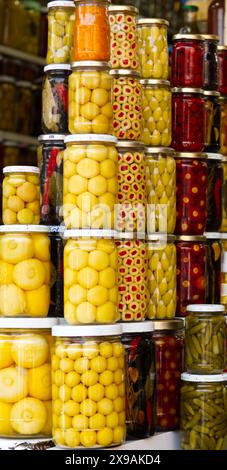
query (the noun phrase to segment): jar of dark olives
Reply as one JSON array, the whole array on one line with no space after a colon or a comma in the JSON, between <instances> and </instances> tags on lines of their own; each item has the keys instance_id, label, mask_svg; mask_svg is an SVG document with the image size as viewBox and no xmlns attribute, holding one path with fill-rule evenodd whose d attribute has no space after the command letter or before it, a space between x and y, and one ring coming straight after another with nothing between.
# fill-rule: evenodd
<instances>
[{"instance_id":1,"label":"jar of dark olives","mask_svg":"<svg viewBox=\"0 0 227 470\"><path fill-rule=\"evenodd\" d=\"M208 165L208 176L207 199L207 217L206 232L214 232L219 231L222 223L222 187L223 179L222 156L218 154L209 153L207 161Z\"/></svg>"},{"instance_id":2,"label":"jar of dark olives","mask_svg":"<svg viewBox=\"0 0 227 470\"><path fill-rule=\"evenodd\" d=\"M218 152L220 149L220 134L221 120L220 97L220 93L216 91L204 91L205 107L205 151L210 152Z\"/></svg>"},{"instance_id":3,"label":"jar of dark olives","mask_svg":"<svg viewBox=\"0 0 227 470\"><path fill-rule=\"evenodd\" d=\"M172 66L172 85L175 87L189 87L202 88L204 81L204 42L201 35L195 34L178 34L173 37Z\"/></svg>"},{"instance_id":4,"label":"jar of dark olives","mask_svg":"<svg viewBox=\"0 0 227 470\"><path fill-rule=\"evenodd\" d=\"M206 34L202 36L204 48L204 79L203 88L206 90L217 90L218 84L218 65L217 48L219 40L218 36Z\"/></svg>"}]
</instances>

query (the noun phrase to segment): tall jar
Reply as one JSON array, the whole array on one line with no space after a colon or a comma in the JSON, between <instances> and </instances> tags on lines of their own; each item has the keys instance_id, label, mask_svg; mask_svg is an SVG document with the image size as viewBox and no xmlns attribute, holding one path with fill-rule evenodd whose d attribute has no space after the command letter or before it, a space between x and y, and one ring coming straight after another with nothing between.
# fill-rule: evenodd
<instances>
[{"instance_id":1,"label":"tall jar","mask_svg":"<svg viewBox=\"0 0 227 470\"><path fill-rule=\"evenodd\" d=\"M153 322L146 322L141 324L130 323L122 324L122 342L125 348L126 354L126 429L127 433L126 436L127 440L143 439L153 435L155 430L155 424L154 420L155 416L155 368L154 345L152 337L153 326Z\"/></svg>"},{"instance_id":2,"label":"tall jar","mask_svg":"<svg viewBox=\"0 0 227 470\"><path fill-rule=\"evenodd\" d=\"M218 90L221 94L222 95L227 95L227 46L221 45L220 47L219 45L217 49L218 53Z\"/></svg>"},{"instance_id":3,"label":"tall jar","mask_svg":"<svg viewBox=\"0 0 227 470\"><path fill-rule=\"evenodd\" d=\"M178 34L173 37L172 66L172 85L175 87L181 87L202 88L204 83L204 54L205 50L204 46L204 42L201 35L183 34Z\"/></svg>"},{"instance_id":4,"label":"tall jar","mask_svg":"<svg viewBox=\"0 0 227 470\"><path fill-rule=\"evenodd\" d=\"M203 90L198 88L173 88L172 103L172 147L178 152L202 152L205 145L205 103Z\"/></svg>"},{"instance_id":5,"label":"tall jar","mask_svg":"<svg viewBox=\"0 0 227 470\"><path fill-rule=\"evenodd\" d=\"M179 429L180 419L180 376L183 369L183 350L184 324L181 319L165 321L157 320L153 322L154 324L154 328L153 339L155 347L155 356L156 372L155 376L156 380L156 410L155 414L156 421L155 432L163 432L177 430Z\"/></svg>"},{"instance_id":6,"label":"tall jar","mask_svg":"<svg viewBox=\"0 0 227 470\"><path fill-rule=\"evenodd\" d=\"M32 0L23 0L23 4L25 9L24 22L23 35L22 33L23 41L23 50L27 52L36 56L38 55L39 43L39 39L40 17L40 2Z\"/></svg>"},{"instance_id":7,"label":"tall jar","mask_svg":"<svg viewBox=\"0 0 227 470\"><path fill-rule=\"evenodd\" d=\"M52 1L47 4L48 10L48 38L47 55L46 60L47 64L60 63L70 63L73 50L74 21L74 1L69 1L60 0L56 1Z\"/></svg>"},{"instance_id":8,"label":"tall jar","mask_svg":"<svg viewBox=\"0 0 227 470\"><path fill-rule=\"evenodd\" d=\"M19 0L8 0L4 2L4 18L3 41L3 45L17 49L23 49L23 34L20 34L23 30L25 22L25 11L23 3Z\"/></svg>"},{"instance_id":9,"label":"tall jar","mask_svg":"<svg viewBox=\"0 0 227 470\"><path fill-rule=\"evenodd\" d=\"M31 119L32 111L32 103L33 97L32 84L27 81L17 81L17 88L15 108L15 128L17 133L26 135L30 135L32 132L32 123Z\"/></svg>"},{"instance_id":10,"label":"tall jar","mask_svg":"<svg viewBox=\"0 0 227 470\"><path fill-rule=\"evenodd\" d=\"M216 91L218 87L218 60L217 49L219 40L218 36L206 34L207 35L202 35L203 42L204 48L204 77L203 88L206 90L212 91L210 90Z\"/></svg>"},{"instance_id":11,"label":"tall jar","mask_svg":"<svg viewBox=\"0 0 227 470\"><path fill-rule=\"evenodd\" d=\"M221 300L220 298L221 294L221 260L222 250L221 237L221 233L215 232L206 232L207 248L207 254L206 261L207 265L206 269L207 273L206 278L206 304L220 304Z\"/></svg>"},{"instance_id":12,"label":"tall jar","mask_svg":"<svg viewBox=\"0 0 227 470\"><path fill-rule=\"evenodd\" d=\"M15 125L15 114L16 92L16 82L13 77L5 76L0 76L0 127L1 131L13 132L16 130Z\"/></svg>"},{"instance_id":13,"label":"tall jar","mask_svg":"<svg viewBox=\"0 0 227 470\"><path fill-rule=\"evenodd\" d=\"M54 64L45 66L44 69L45 76L44 77L42 93L42 129L44 133L56 133L63 134L68 132L68 78L71 71L71 68L69 64Z\"/></svg>"},{"instance_id":14,"label":"tall jar","mask_svg":"<svg viewBox=\"0 0 227 470\"><path fill-rule=\"evenodd\" d=\"M49 316L56 318L63 317L64 315L63 309L62 307L64 303L64 291L63 276L64 272L63 265L63 227L58 225L49 227L50 248L51 252L51 284L50 301Z\"/></svg>"},{"instance_id":15,"label":"tall jar","mask_svg":"<svg viewBox=\"0 0 227 470\"><path fill-rule=\"evenodd\" d=\"M222 162L223 176L222 195L222 219L221 232L227 232L227 158L226 156L222 156Z\"/></svg>"},{"instance_id":16,"label":"tall jar","mask_svg":"<svg viewBox=\"0 0 227 470\"><path fill-rule=\"evenodd\" d=\"M218 99L220 99L221 109L221 129L220 134L221 142L220 153L225 156L227 156L227 96L222 96Z\"/></svg>"},{"instance_id":17,"label":"tall jar","mask_svg":"<svg viewBox=\"0 0 227 470\"><path fill-rule=\"evenodd\" d=\"M73 327L57 326L52 329L52 334L55 338L55 345L53 349L52 360L53 383L52 388L53 410L53 438L56 445L65 448L87 448L115 446L122 444L125 438L125 358L124 348L121 342L122 329L120 325L90 326L81 326Z\"/></svg>"},{"instance_id":18,"label":"tall jar","mask_svg":"<svg viewBox=\"0 0 227 470\"><path fill-rule=\"evenodd\" d=\"M220 149L220 143L221 121L221 111L220 102L219 97L220 99L220 93L216 91L204 91L205 107L205 152L218 152Z\"/></svg>"},{"instance_id":19,"label":"tall jar","mask_svg":"<svg viewBox=\"0 0 227 470\"><path fill-rule=\"evenodd\" d=\"M227 312L227 233L223 233L221 234L222 248L221 267L221 302L225 307L225 312Z\"/></svg>"},{"instance_id":20,"label":"tall jar","mask_svg":"<svg viewBox=\"0 0 227 470\"><path fill-rule=\"evenodd\" d=\"M222 223L222 186L223 180L222 157L220 154L213 154L209 153L207 162L208 164L208 175L207 198L207 217L206 232L212 232L219 231Z\"/></svg>"},{"instance_id":21,"label":"tall jar","mask_svg":"<svg viewBox=\"0 0 227 470\"><path fill-rule=\"evenodd\" d=\"M164 19L156 18L140 18L137 22L138 42L139 60L141 77L145 79L160 79L167 80L169 73L169 58L168 53L167 30L170 23Z\"/></svg>"},{"instance_id":22,"label":"tall jar","mask_svg":"<svg viewBox=\"0 0 227 470\"><path fill-rule=\"evenodd\" d=\"M69 78L69 129L70 133L83 134L95 133L96 134L112 134L112 125L113 111L111 97L111 91L112 79L110 75L110 70L108 62L87 61L82 62L74 62L72 65L72 73Z\"/></svg>"},{"instance_id":23,"label":"tall jar","mask_svg":"<svg viewBox=\"0 0 227 470\"><path fill-rule=\"evenodd\" d=\"M208 32L211 34L215 34L219 36L220 42L222 44L224 43L225 21L225 0L212 0L210 3L208 10Z\"/></svg>"},{"instance_id":24,"label":"tall jar","mask_svg":"<svg viewBox=\"0 0 227 470\"><path fill-rule=\"evenodd\" d=\"M139 12L138 9L130 5L109 5L109 11L110 33L111 67L114 69L121 69L128 68L132 70L138 70L139 66L138 53L138 47L136 31L136 21Z\"/></svg>"}]
</instances>

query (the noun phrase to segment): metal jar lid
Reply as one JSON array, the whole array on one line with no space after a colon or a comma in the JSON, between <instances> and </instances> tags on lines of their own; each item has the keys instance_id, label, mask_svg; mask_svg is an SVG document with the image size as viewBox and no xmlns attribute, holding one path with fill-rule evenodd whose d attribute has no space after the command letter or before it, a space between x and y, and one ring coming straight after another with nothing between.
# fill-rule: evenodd
<instances>
[{"instance_id":1,"label":"metal jar lid","mask_svg":"<svg viewBox=\"0 0 227 470\"><path fill-rule=\"evenodd\" d=\"M144 151L145 146L142 142L136 141L118 141L117 146L118 149L130 148L131 149L139 149L140 151Z\"/></svg>"},{"instance_id":2,"label":"metal jar lid","mask_svg":"<svg viewBox=\"0 0 227 470\"><path fill-rule=\"evenodd\" d=\"M92 143L90 144L99 143L107 143L115 145L117 144L117 138L111 135L103 134L71 134L73 135L69 135L65 136L64 141L67 145L67 143L83 144L87 144Z\"/></svg>"},{"instance_id":3,"label":"metal jar lid","mask_svg":"<svg viewBox=\"0 0 227 470\"><path fill-rule=\"evenodd\" d=\"M219 97L221 96L220 92L216 91L210 91L204 90L204 94L205 98L207 96L212 96Z\"/></svg>"},{"instance_id":4,"label":"metal jar lid","mask_svg":"<svg viewBox=\"0 0 227 470\"><path fill-rule=\"evenodd\" d=\"M26 234L33 233L49 233L49 228L48 226L40 225L15 225L11 224L13 225L1 225L0 228L0 233L13 233L11 234L18 233L28 233Z\"/></svg>"},{"instance_id":5,"label":"metal jar lid","mask_svg":"<svg viewBox=\"0 0 227 470\"><path fill-rule=\"evenodd\" d=\"M140 26L158 25L169 26L169 21L165 20L166 19L156 18L141 18L137 20L137 25Z\"/></svg>"},{"instance_id":6,"label":"metal jar lid","mask_svg":"<svg viewBox=\"0 0 227 470\"><path fill-rule=\"evenodd\" d=\"M224 305L218 304L191 304L193 305L189 305L186 307L186 311L190 313L206 313L219 314L223 314L224 316L225 309Z\"/></svg>"},{"instance_id":7,"label":"metal jar lid","mask_svg":"<svg viewBox=\"0 0 227 470\"><path fill-rule=\"evenodd\" d=\"M170 243L174 243L176 239L175 235L169 234L163 234L156 232L158 233L147 234L146 237L147 242L156 242L158 243L156 244L165 242Z\"/></svg>"},{"instance_id":8,"label":"metal jar lid","mask_svg":"<svg viewBox=\"0 0 227 470\"><path fill-rule=\"evenodd\" d=\"M43 70L44 70L44 74L45 73L49 71L60 71L62 70L71 71L71 66L68 64L48 64L50 65L46 65Z\"/></svg>"},{"instance_id":9,"label":"metal jar lid","mask_svg":"<svg viewBox=\"0 0 227 470\"><path fill-rule=\"evenodd\" d=\"M218 45L217 49L219 53L220 52L223 51L227 51L227 45Z\"/></svg>"},{"instance_id":10,"label":"metal jar lid","mask_svg":"<svg viewBox=\"0 0 227 470\"><path fill-rule=\"evenodd\" d=\"M181 374L181 380L186 382L205 383L214 383L227 382L227 373L212 375L203 375L191 374L184 372L185 373Z\"/></svg>"},{"instance_id":11,"label":"metal jar lid","mask_svg":"<svg viewBox=\"0 0 227 470\"><path fill-rule=\"evenodd\" d=\"M153 331L154 329L154 322L150 321L136 321L134 322L124 322L120 323L122 328L122 334L133 333L137 334L138 333L148 333Z\"/></svg>"},{"instance_id":12,"label":"metal jar lid","mask_svg":"<svg viewBox=\"0 0 227 470\"><path fill-rule=\"evenodd\" d=\"M131 5L110 5L108 9L109 11L109 13L127 13L131 14L130 13L134 15L138 15L139 14L139 10L135 7Z\"/></svg>"},{"instance_id":13,"label":"metal jar lid","mask_svg":"<svg viewBox=\"0 0 227 470\"><path fill-rule=\"evenodd\" d=\"M65 230L63 234L63 238L65 239L76 238L74 239L81 238L108 238L113 239L111 238L116 238L116 233L114 230L96 229L68 229L70 230Z\"/></svg>"},{"instance_id":14,"label":"metal jar lid","mask_svg":"<svg viewBox=\"0 0 227 470\"><path fill-rule=\"evenodd\" d=\"M145 87L151 86L149 87L158 86L164 86L170 88L170 82L167 80L149 79L141 79L140 82L140 84Z\"/></svg>"},{"instance_id":15,"label":"metal jar lid","mask_svg":"<svg viewBox=\"0 0 227 470\"><path fill-rule=\"evenodd\" d=\"M114 77L114 78L124 76L126 76L134 78L140 78L140 73L134 70L128 69L113 69L110 71L110 75Z\"/></svg>"},{"instance_id":16,"label":"metal jar lid","mask_svg":"<svg viewBox=\"0 0 227 470\"><path fill-rule=\"evenodd\" d=\"M52 1L47 4L47 7L48 9L57 7L61 7L74 8L74 3L73 1L59 0L54 0L56 1Z\"/></svg>"},{"instance_id":17,"label":"metal jar lid","mask_svg":"<svg viewBox=\"0 0 227 470\"><path fill-rule=\"evenodd\" d=\"M221 239L221 235L223 235L219 232L205 232L205 234L204 234L206 238L206 239L210 240L208 239L215 240L219 240Z\"/></svg>"},{"instance_id":18,"label":"metal jar lid","mask_svg":"<svg viewBox=\"0 0 227 470\"><path fill-rule=\"evenodd\" d=\"M206 237L203 235L176 235L176 242L180 241L187 242L204 242L206 241Z\"/></svg>"},{"instance_id":19,"label":"metal jar lid","mask_svg":"<svg viewBox=\"0 0 227 470\"><path fill-rule=\"evenodd\" d=\"M71 68L74 70L75 69L94 69L96 72L96 69L106 69L110 70L111 69L111 65L110 62L102 61L75 61L71 64Z\"/></svg>"},{"instance_id":20,"label":"metal jar lid","mask_svg":"<svg viewBox=\"0 0 227 470\"><path fill-rule=\"evenodd\" d=\"M208 160L222 161L222 156L221 154L213 153L207 153L207 156Z\"/></svg>"},{"instance_id":21,"label":"metal jar lid","mask_svg":"<svg viewBox=\"0 0 227 470\"><path fill-rule=\"evenodd\" d=\"M115 237L116 239L121 241L122 240L138 240L145 241L146 236L145 233L146 232L125 232L115 231Z\"/></svg>"},{"instance_id":22,"label":"metal jar lid","mask_svg":"<svg viewBox=\"0 0 227 470\"><path fill-rule=\"evenodd\" d=\"M207 159L207 154L205 153L200 153L182 152L176 152L174 155L175 158L178 159Z\"/></svg>"},{"instance_id":23,"label":"metal jar lid","mask_svg":"<svg viewBox=\"0 0 227 470\"><path fill-rule=\"evenodd\" d=\"M52 327L52 336L57 337L82 337L82 338L86 337L90 337L94 340L95 336L99 337L112 336L118 336L122 334L122 328L120 324L116 324L112 325L79 325L75 326L67 325L60 325Z\"/></svg>"},{"instance_id":24,"label":"metal jar lid","mask_svg":"<svg viewBox=\"0 0 227 470\"><path fill-rule=\"evenodd\" d=\"M206 34L201 34L202 39L205 41L219 42L219 37L218 35Z\"/></svg>"},{"instance_id":25,"label":"metal jar lid","mask_svg":"<svg viewBox=\"0 0 227 470\"><path fill-rule=\"evenodd\" d=\"M7 166L3 168L3 174L20 173L27 173L40 174L40 170L38 167L32 166L22 166L16 165L18 166Z\"/></svg>"},{"instance_id":26,"label":"metal jar lid","mask_svg":"<svg viewBox=\"0 0 227 470\"><path fill-rule=\"evenodd\" d=\"M203 89L199 88L183 87L175 87L173 88L172 89L172 93L182 93L195 94L199 94L203 95L204 93Z\"/></svg>"},{"instance_id":27,"label":"metal jar lid","mask_svg":"<svg viewBox=\"0 0 227 470\"><path fill-rule=\"evenodd\" d=\"M173 154L175 152L174 149L166 147L147 147L146 145L145 150L145 158L149 157L149 154L155 155L156 154L162 154L166 155Z\"/></svg>"},{"instance_id":28,"label":"metal jar lid","mask_svg":"<svg viewBox=\"0 0 227 470\"><path fill-rule=\"evenodd\" d=\"M174 319L172 320L155 320L153 321L154 327L154 331L169 330L173 330L182 329L184 326L184 321L181 319Z\"/></svg>"},{"instance_id":29,"label":"metal jar lid","mask_svg":"<svg viewBox=\"0 0 227 470\"><path fill-rule=\"evenodd\" d=\"M173 41L184 40L191 40L202 41L203 39L202 35L200 34L187 34L181 33L183 34L177 34L173 36Z\"/></svg>"},{"instance_id":30,"label":"metal jar lid","mask_svg":"<svg viewBox=\"0 0 227 470\"><path fill-rule=\"evenodd\" d=\"M1 330L4 329L13 329L11 330L18 329L50 329L59 323L57 318L1 318Z\"/></svg>"},{"instance_id":31,"label":"metal jar lid","mask_svg":"<svg viewBox=\"0 0 227 470\"><path fill-rule=\"evenodd\" d=\"M40 142L44 142L55 141L53 142L59 141L63 141L64 143L65 135L63 134L47 134L45 135L41 135L38 137L38 141Z\"/></svg>"}]
</instances>

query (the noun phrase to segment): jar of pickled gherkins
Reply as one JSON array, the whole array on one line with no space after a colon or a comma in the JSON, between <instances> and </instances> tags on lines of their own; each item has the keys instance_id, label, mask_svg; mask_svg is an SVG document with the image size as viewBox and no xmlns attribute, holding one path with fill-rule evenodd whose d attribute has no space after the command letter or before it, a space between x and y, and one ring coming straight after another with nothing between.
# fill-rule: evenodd
<instances>
[{"instance_id":1,"label":"jar of pickled gherkins","mask_svg":"<svg viewBox=\"0 0 227 470\"><path fill-rule=\"evenodd\" d=\"M67 323L71 325L75 324L114 323L119 319L118 308L118 296L117 277L118 273L117 252L117 248L114 242L114 232L109 230L67 230L63 233L66 241L64 249L64 317Z\"/></svg>"},{"instance_id":2,"label":"jar of pickled gherkins","mask_svg":"<svg viewBox=\"0 0 227 470\"><path fill-rule=\"evenodd\" d=\"M39 224L40 220L40 183L39 170L37 167L21 166L10 166L3 169L4 178L3 183L2 215L3 222L5 225L14 224Z\"/></svg>"},{"instance_id":3,"label":"jar of pickled gherkins","mask_svg":"<svg viewBox=\"0 0 227 470\"><path fill-rule=\"evenodd\" d=\"M222 248L221 267L221 302L225 307L225 311L227 311L227 233L223 233L221 234Z\"/></svg>"},{"instance_id":4,"label":"jar of pickled gherkins","mask_svg":"<svg viewBox=\"0 0 227 470\"><path fill-rule=\"evenodd\" d=\"M84 134L94 133L99 134L112 134L112 124L113 112L111 98L111 89L112 79L110 75L110 70L108 62L87 61L82 62L74 62L72 65L72 73L69 78L69 133Z\"/></svg>"},{"instance_id":5,"label":"jar of pickled gherkins","mask_svg":"<svg viewBox=\"0 0 227 470\"><path fill-rule=\"evenodd\" d=\"M184 373L181 376L182 385L181 388L181 402L180 445L183 450L227 450L227 416L226 407L227 385L227 374L205 375L199 375Z\"/></svg>"},{"instance_id":6,"label":"jar of pickled gherkins","mask_svg":"<svg viewBox=\"0 0 227 470\"><path fill-rule=\"evenodd\" d=\"M73 49L74 21L74 3L75 2L71 1L58 0L49 2L47 6L48 8L48 37L47 56L46 60L47 64L60 63L68 63L71 61L71 57Z\"/></svg>"},{"instance_id":7,"label":"jar of pickled gherkins","mask_svg":"<svg viewBox=\"0 0 227 470\"><path fill-rule=\"evenodd\" d=\"M201 235L205 232L207 217L207 182L208 174L207 155L199 153L188 153L175 153L176 163L176 184L177 188L176 197L176 233L184 235Z\"/></svg>"},{"instance_id":8,"label":"jar of pickled gherkins","mask_svg":"<svg viewBox=\"0 0 227 470\"><path fill-rule=\"evenodd\" d=\"M217 51L218 49L218 91L223 95L227 95L227 46L220 45L222 46L218 46Z\"/></svg>"},{"instance_id":9,"label":"jar of pickled gherkins","mask_svg":"<svg viewBox=\"0 0 227 470\"><path fill-rule=\"evenodd\" d=\"M142 136L142 141L147 145L169 147L172 140L171 117L172 119L171 98L171 93L170 82L163 80L139 80L143 88L143 103L142 110L144 125Z\"/></svg>"},{"instance_id":10,"label":"jar of pickled gherkins","mask_svg":"<svg viewBox=\"0 0 227 470\"><path fill-rule=\"evenodd\" d=\"M115 228L120 231L133 232L145 232L146 219L146 215L145 213L147 200L146 193L146 173L144 161L144 148L143 143L131 141L119 141L117 146L119 154L118 177L118 206L115 215Z\"/></svg>"},{"instance_id":11,"label":"jar of pickled gherkins","mask_svg":"<svg viewBox=\"0 0 227 470\"><path fill-rule=\"evenodd\" d=\"M146 322L140 323L126 323L122 324L122 342L126 351L126 429L127 433L126 436L127 440L146 438L154 434L155 428L155 424L154 420L155 416L155 395L155 367L154 346L152 338L152 332L154 327L152 322Z\"/></svg>"},{"instance_id":12,"label":"jar of pickled gherkins","mask_svg":"<svg viewBox=\"0 0 227 470\"><path fill-rule=\"evenodd\" d=\"M16 82L13 77L5 76L0 76L0 130L5 131L11 132L15 131L15 113L16 91Z\"/></svg>"},{"instance_id":13,"label":"jar of pickled gherkins","mask_svg":"<svg viewBox=\"0 0 227 470\"><path fill-rule=\"evenodd\" d=\"M140 70L142 78L149 79L167 79L169 74L168 64L169 62L168 52L167 31L169 24L169 22L163 19L155 18L140 18L137 22L138 44Z\"/></svg>"},{"instance_id":14,"label":"jar of pickled gherkins","mask_svg":"<svg viewBox=\"0 0 227 470\"><path fill-rule=\"evenodd\" d=\"M161 232L170 234L174 233L176 220L176 166L173 154L173 150L169 148L159 147L146 147L145 150L146 186L147 190L147 219L146 224L148 233L157 232Z\"/></svg>"},{"instance_id":15,"label":"jar of pickled gherkins","mask_svg":"<svg viewBox=\"0 0 227 470\"><path fill-rule=\"evenodd\" d=\"M221 111L219 97L220 99L220 93L216 91L204 91L205 107L205 151L210 152L218 152L220 148L220 138L221 116Z\"/></svg>"},{"instance_id":16,"label":"jar of pickled gherkins","mask_svg":"<svg viewBox=\"0 0 227 470\"><path fill-rule=\"evenodd\" d=\"M206 303L211 304L220 304L221 284L221 258L222 252L221 235L223 234L216 232L206 232L207 248L207 260L206 258L207 265L206 269L207 273L206 280Z\"/></svg>"},{"instance_id":17,"label":"jar of pickled gherkins","mask_svg":"<svg viewBox=\"0 0 227 470\"><path fill-rule=\"evenodd\" d=\"M43 84L42 97L42 130L46 133L68 133L68 79L71 69L70 64L54 64L52 65L48 65L44 67L44 71L45 75Z\"/></svg>"},{"instance_id":18,"label":"jar of pickled gherkins","mask_svg":"<svg viewBox=\"0 0 227 470\"><path fill-rule=\"evenodd\" d=\"M203 90L198 88L173 88L172 105L172 145L175 150L179 152L202 152L205 145L205 102Z\"/></svg>"},{"instance_id":19,"label":"jar of pickled gherkins","mask_svg":"<svg viewBox=\"0 0 227 470\"><path fill-rule=\"evenodd\" d=\"M64 221L67 228L114 228L114 207L117 200L117 195L118 153L116 147L117 139L111 135L93 134L87 134L85 135L73 135L65 137L66 149L64 153L63 174L64 178L63 185L63 209Z\"/></svg>"},{"instance_id":20,"label":"jar of pickled gherkins","mask_svg":"<svg viewBox=\"0 0 227 470\"><path fill-rule=\"evenodd\" d=\"M73 59L76 61L104 61L108 62L110 59L110 27L108 15L108 4L110 0L75 0L75 18L74 41L74 46Z\"/></svg>"},{"instance_id":21,"label":"jar of pickled gherkins","mask_svg":"<svg viewBox=\"0 0 227 470\"><path fill-rule=\"evenodd\" d=\"M148 264L147 249L145 241L145 234L139 234L139 236L135 238L131 232L127 233L127 232L122 233L118 232L117 235L116 245L118 250L118 311L122 322L142 321L146 318L148 303L148 288L147 284L148 280Z\"/></svg>"},{"instance_id":22,"label":"jar of pickled gherkins","mask_svg":"<svg viewBox=\"0 0 227 470\"><path fill-rule=\"evenodd\" d=\"M206 231L209 232L219 231L222 223L222 188L223 180L222 157L220 154L215 154L209 153L207 162L208 164L208 174L207 197L207 216Z\"/></svg>"},{"instance_id":23,"label":"jar of pickled gherkins","mask_svg":"<svg viewBox=\"0 0 227 470\"><path fill-rule=\"evenodd\" d=\"M33 95L32 84L27 81L17 81L17 88L15 108L15 127L16 131L20 134L30 135L32 131L32 122L31 120Z\"/></svg>"},{"instance_id":24,"label":"jar of pickled gherkins","mask_svg":"<svg viewBox=\"0 0 227 470\"><path fill-rule=\"evenodd\" d=\"M206 263L207 251L206 238L202 235L193 236L185 235L176 237L177 261L177 303L176 316L185 317L187 314L186 309L189 304L205 304L206 300Z\"/></svg>"},{"instance_id":25,"label":"jar of pickled gherkins","mask_svg":"<svg viewBox=\"0 0 227 470\"><path fill-rule=\"evenodd\" d=\"M64 303L64 296L63 289L64 291L63 280L63 276L64 272L63 267L63 227L58 225L49 227L50 248L51 254L51 284L50 301L49 316L54 317L63 317L64 315L63 309L62 307Z\"/></svg>"},{"instance_id":26,"label":"jar of pickled gherkins","mask_svg":"<svg viewBox=\"0 0 227 470\"><path fill-rule=\"evenodd\" d=\"M217 90L218 86L218 61L217 48L219 40L218 36L207 34L203 34L202 37L204 49L204 75L203 88L206 90Z\"/></svg>"},{"instance_id":27,"label":"jar of pickled gherkins","mask_svg":"<svg viewBox=\"0 0 227 470\"><path fill-rule=\"evenodd\" d=\"M225 156L227 156L227 96L222 96L218 99L220 99L221 109L221 129L220 134L221 142L220 153Z\"/></svg>"},{"instance_id":28,"label":"jar of pickled gherkins","mask_svg":"<svg viewBox=\"0 0 227 470\"><path fill-rule=\"evenodd\" d=\"M0 227L0 317L45 317L48 315L50 303L50 276L51 272L50 255L50 242L48 236L49 228L41 225L6 225Z\"/></svg>"},{"instance_id":29,"label":"jar of pickled gherkins","mask_svg":"<svg viewBox=\"0 0 227 470\"><path fill-rule=\"evenodd\" d=\"M222 219L221 232L227 232L227 158L226 156L222 156L222 163L223 175L222 194Z\"/></svg>"},{"instance_id":30,"label":"jar of pickled gherkins","mask_svg":"<svg viewBox=\"0 0 227 470\"><path fill-rule=\"evenodd\" d=\"M133 70L138 70L139 66L138 49L138 45L136 31L136 21L139 12L138 9L131 5L110 5L109 8L110 35L111 65L112 69L122 69L127 68Z\"/></svg>"},{"instance_id":31,"label":"jar of pickled gherkins","mask_svg":"<svg viewBox=\"0 0 227 470\"><path fill-rule=\"evenodd\" d=\"M155 347L155 356L156 372L155 376L156 382L156 394L155 415L156 423L155 428L156 432L170 431L179 429L180 417L180 376L183 369L183 349L184 327L184 322L180 319L173 320L158 320L154 321L154 333L152 335Z\"/></svg>"},{"instance_id":32,"label":"jar of pickled gherkins","mask_svg":"<svg viewBox=\"0 0 227 470\"><path fill-rule=\"evenodd\" d=\"M203 38L201 35L187 34L178 34L173 37L172 66L172 85L175 87L183 87L202 88L204 83L204 56L205 50Z\"/></svg>"},{"instance_id":33,"label":"jar of pickled gherkins","mask_svg":"<svg viewBox=\"0 0 227 470\"><path fill-rule=\"evenodd\" d=\"M125 436L125 358L124 348L121 342L122 329L120 325L94 325L76 327L56 326L52 329L52 334L55 338L55 345L52 356L52 365L53 379L52 383L53 415L53 439L56 444L64 448L87 448L115 446L123 443Z\"/></svg>"}]
</instances>

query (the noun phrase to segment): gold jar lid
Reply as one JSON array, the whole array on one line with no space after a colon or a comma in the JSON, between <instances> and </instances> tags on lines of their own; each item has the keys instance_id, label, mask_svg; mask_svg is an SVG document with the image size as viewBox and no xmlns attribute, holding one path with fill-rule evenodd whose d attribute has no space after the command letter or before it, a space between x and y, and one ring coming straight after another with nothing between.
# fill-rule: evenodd
<instances>
[{"instance_id":1,"label":"gold jar lid","mask_svg":"<svg viewBox=\"0 0 227 470\"><path fill-rule=\"evenodd\" d=\"M93 70L100 69L104 69L109 70L111 69L111 65L110 62L102 61L73 61L71 65L72 70L76 69L80 70L81 69L95 69Z\"/></svg>"},{"instance_id":2,"label":"gold jar lid","mask_svg":"<svg viewBox=\"0 0 227 470\"><path fill-rule=\"evenodd\" d=\"M203 89L199 88L185 87L175 87L173 88L172 89L172 93L181 93L198 94L202 94L203 96L204 92Z\"/></svg>"},{"instance_id":3,"label":"gold jar lid","mask_svg":"<svg viewBox=\"0 0 227 470\"><path fill-rule=\"evenodd\" d=\"M167 147L150 147L146 146L145 149L145 158L149 156L149 154L168 154L166 155L173 154L175 152L174 149Z\"/></svg>"},{"instance_id":4,"label":"gold jar lid","mask_svg":"<svg viewBox=\"0 0 227 470\"><path fill-rule=\"evenodd\" d=\"M124 13L130 13L134 15L138 15L139 14L139 10L135 7L131 5L110 5L108 9L109 11L109 13L119 13L117 12Z\"/></svg>"},{"instance_id":5,"label":"gold jar lid","mask_svg":"<svg viewBox=\"0 0 227 470\"><path fill-rule=\"evenodd\" d=\"M194 40L201 41L203 40L203 36L200 34L185 34L181 33L183 34L177 34L173 36L173 41L182 40Z\"/></svg>"},{"instance_id":6,"label":"gold jar lid","mask_svg":"<svg viewBox=\"0 0 227 470\"><path fill-rule=\"evenodd\" d=\"M203 235L176 235L176 242L178 241L193 242L197 242L201 241L202 242L206 241L206 237Z\"/></svg>"},{"instance_id":7,"label":"gold jar lid","mask_svg":"<svg viewBox=\"0 0 227 470\"><path fill-rule=\"evenodd\" d=\"M167 80L150 79L141 79L140 81L141 85L146 86L161 86L170 87L170 82Z\"/></svg>"},{"instance_id":8,"label":"gold jar lid","mask_svg":"<svg viewBox=\"0 0 227 470\"><path fill-rule=\"evenodd\" d=\"M129 77L140 78L140 73L136 71L129 69L113 69L110 71L110 75L114 77L127 76Z\"/></svg>"},{"instance_id":9,"label":"gold jar lid","mask_svg":"<svg viewBox=\"0 0 227 470\"><path fill-rule=\"evenodd\" d=\"M206 159L208 158L206 153L200 153L182 152L176 152L174 156L177 159Z\"/></svg>"},{"instance_id":10,"label":"gold jar lid","mask_svg":"<svg viewBox=\"0 0 227 470\"><path fill-rule=\"evenodd\" d=\"M120 139L117 143L117 148L123 148L140 149L142 151L144 151L145 146L142 142L136 141L130 141L124 140L126 141L120 141Z\"/></svg>"},{"instance_id":11,"label":"gold jar lid","mask_svg":"<svg viewBox=\"0 0 227 470\"><path fill-rule=\"evenodd\" d=\"M140 26L158 25L169 26L169 21L165 20L166 19L156 18L141 18L137 20L137 25Z\"/></svg>"},{"instance_id":12,"label":"gold jar lid","mask_svg":"<svg viewBox=\"0 0 227 470\"><path fill-rule=\"evenodd\" d=\"M218 35L206 34L201 34L201 36L203 40L208 41L219 42L219 37Z\"/></svg>"},{"instance_id":13,"label":"gold jar lid","mask_svg":"<svg viewBox=\"0 0 227 470\"><path fill-rule=\"evenodd\" d=\"M157 320L153 321L154 325L154 331L169 330L173 330L182 329L184 326L184 322L183 320L179 318L176 318L172 320Z\"/></svg>"}]
</instances>

